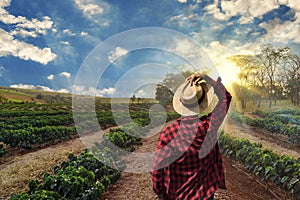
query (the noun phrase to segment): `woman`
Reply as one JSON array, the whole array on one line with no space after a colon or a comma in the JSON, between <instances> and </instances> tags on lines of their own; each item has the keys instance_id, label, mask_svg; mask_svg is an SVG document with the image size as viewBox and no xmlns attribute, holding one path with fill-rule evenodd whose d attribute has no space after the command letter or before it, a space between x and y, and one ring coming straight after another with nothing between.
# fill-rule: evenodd
<instances>
[{"instance_id":1,"label":"woman","mask_svg":"<svg viewBox=\"0 0 300 200\"><path fill-rule=\"evenodd\" d=\"M217 140L217 132L227 113L232 97L221 82L220 78L216 81L206 75L202 75L197 72L187 78L187 79L176 91L173 98L173 106L176 112L183 116L163 129L160 134L153 163L152 179L153 183L153 189L160 199L170 199L191 200L195 199L208 200L213 200L215 192L218 188L225 189L225 184L224 169L222 164L222 160ZM199 114L208 108L213 98L213 90L218 98L218 102L212 112L199 118Z\"/></svg>"}]
</instances>

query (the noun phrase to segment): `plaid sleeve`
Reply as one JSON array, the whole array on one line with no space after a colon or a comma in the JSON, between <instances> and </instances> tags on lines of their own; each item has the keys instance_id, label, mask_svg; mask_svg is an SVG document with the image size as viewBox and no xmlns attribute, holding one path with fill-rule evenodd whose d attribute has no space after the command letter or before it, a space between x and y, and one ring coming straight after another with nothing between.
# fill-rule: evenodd
<instances>
[{"instance_id":1,"label":"plaid sleeve","mask_svg":"<svg viewBox=\"0 0 300 200\"><path fill-rule=\"evenodd\" d=\"M214 130L218 130L226 115L229 108L230 103L232 98L231 94L229 93L221 82L221 78L219 77L214 83L213 85L214 91L217 96L219 100L218 103L213 111L208 115L208 119L210 122L210 128Z\"/></svg>"},{"instance_id":2,"label":"plaid sleeve","mask_svg":"<svg viewBox=\"0 0 300 200\"><path fill-rule=\"evenodd\" d=\"M206 136L203 142L201 150L198 157L202 158L204 157L210 152L217 142L217 136L218 138L217 132L225 117L229 108L230 103L232 97L230 93L229 93L221 82L221 78L219 76L218 80L213 83L213 85L214 91L217 96L219 101L213 111L207 116L207 120L209 128L208 128Z\"/></svg>"},{"instance_id":3,"label":"plaid sleeve","mask_svg":"<svg viewBox=\"0 0 300 200\"><path fill-rule=\"evenodd\" d=\"M164 168L160 166L163 166L163 161L167 158L165 157L169 157L170 152L167 151L162 148L167 144L165 136L166 132L165 134L166 127L165 129L161 131L156 148L156 152L154 156L154 158L151 175L152 175L153 189L156 194L160 194L164 192L165 188L164 187Z\"/></svg>"}]
</instances>

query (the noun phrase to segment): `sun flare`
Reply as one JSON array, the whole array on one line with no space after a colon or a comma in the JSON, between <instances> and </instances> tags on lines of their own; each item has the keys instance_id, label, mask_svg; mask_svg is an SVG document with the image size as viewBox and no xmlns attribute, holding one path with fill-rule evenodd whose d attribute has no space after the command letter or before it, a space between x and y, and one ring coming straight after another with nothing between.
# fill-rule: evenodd
<instances>
[{"instance_id":1,"label":"sun flare","mask_svg":"<svg viewBox=\"0 0 300 200\"><path fill-rule=\"evenodd\" d=\"M225 86L231 86L232 83L237 82L238 82L238 74L239 70L235 65L235 64L229 61L223 61L223 62L216 65L217 67L218 72L220 77L222 78L222 82L223 82Z\"/></svg>"}]
</instances>

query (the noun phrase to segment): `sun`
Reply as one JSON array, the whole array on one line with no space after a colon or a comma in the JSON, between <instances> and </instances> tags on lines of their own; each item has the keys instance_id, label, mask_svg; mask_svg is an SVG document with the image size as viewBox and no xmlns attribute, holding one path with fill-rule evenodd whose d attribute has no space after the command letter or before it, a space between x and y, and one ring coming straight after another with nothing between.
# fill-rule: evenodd
<instances>
[{"instance_id":1,"label":"sun","mask_svg":"<svg viewBox=\"0 0 300 200\"><path fill-rule=\"evenodd\" d=\"M234 63L227 61L223 61L223 62L216 64L217 69L220 77L221 77L222 81L225 86L231 86L233 82L238 82L238 74L239 70L235 65Z\"/></svg>"}]
</instances>

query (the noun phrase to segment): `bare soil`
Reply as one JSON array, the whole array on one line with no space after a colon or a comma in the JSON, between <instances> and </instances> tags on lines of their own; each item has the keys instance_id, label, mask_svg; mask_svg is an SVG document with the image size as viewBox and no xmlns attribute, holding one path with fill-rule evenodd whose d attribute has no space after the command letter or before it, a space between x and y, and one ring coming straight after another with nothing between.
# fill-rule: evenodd
<instances>
[{"instance_id":1,"label":"bare soil","mask_svg":"<svg viewBox=\"0 0 300 200\"><path fill-rule=\"evenodd\" d=\"M300 146L297 146L289 142L288 141L288 137L281 134L273 133L269 132L269 131L248 125L244 123L241 123L232 119L231 117L227 116L227 117L224 124L222 128L226 134L227 133L232 137L248 139L251 142L255 142L260 143L262 144L264 148L268 149L279 155L286 155L293 156L296 158L300 157ZM251 116L254 117L256 116Z\"/></svg>"},{"instance_id":2,"label":"bare soil","mask_svg":"<svg viewBox=\"0 0 300 200\"><path fill-rule=\"evenodd\" d=\"M11 194L17 193L28 190L28 183L30 179L42 179L43 173L53 171L53 167L58 164L67 159L68 154L71 152L77 154L87 147L82 142L82 138L75 138L31 152L27 152L19 154L14 154L7 158L0 158L0 199L8 199ZM261 182L256 178L246 172L242 165L233 162L223 156L225 169L227 186L227 190L217 190L216 197L217 200L238 199L248 200L257 199L291 199L287 193L270 183ZM125 199L154 199L154 194L152 191L152 185L151 178L149 173L140 174L126 173L124 172L121 179L114 185L111 186L107 192L105 192L102 199L112 200ZM258 142L262 143L264 147L274 151L279 154L285 154L299 157L299 147L295 147L290 144L275 137L274 134L268 133L260 129L255 129L244 124L240 124L228 118L224 124L223 128L225 132L235 137L246 138L253 142ZM136 152L153 152L157 141L157 135L143 140L143 145L138 147ZM87 141L94 142L98 139L97 134L90 134L84 137Z\"/></svg>"}]
</instances>

